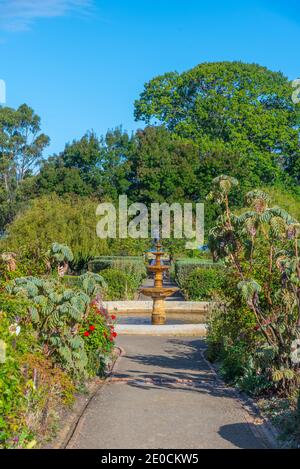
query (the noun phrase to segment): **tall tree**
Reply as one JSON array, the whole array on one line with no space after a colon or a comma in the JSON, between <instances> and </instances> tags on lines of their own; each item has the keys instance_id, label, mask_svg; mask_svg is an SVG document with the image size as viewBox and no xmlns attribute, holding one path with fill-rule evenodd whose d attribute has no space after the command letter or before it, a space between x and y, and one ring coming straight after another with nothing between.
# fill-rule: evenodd
<instances>
[{"instance_id":1,"label":"tall tree","mask_svg":"<svg viewBox=\"0 0 300 469\"><path fill-rule=\"evenodd\" d=\"M49 143L49 138L40 131L40 117L29 107L25 103L15 110L7 107L0 108L0 188L2 223L6 223L10 221L15 213L17 200L17 194L24 180L31 175L38 166L42 157L42 153L44 149Z\"/></svg>"},{"instance_id":2,"label":"tall tree","mask_svg":"<svg viewBox=\"0 0 300 469\"><path fill-rule=\"evenodd\" d=\"M53 156L43 163L41 170L36 180L36 195L44 194L55 192L60 195L68 193L73 193L79 195L94 195L103 198L115 198L119 195L127 191L129 184L127 176L128 170L128 166L129 150L131 146L131 139L127 133L118 128L107 132L105 137L98 138L93 132L88 132L80 139L66 145L64 150L57 155Z\"/></svg>"},{"instance_id":3,"label":"tall tree","mask_svg":"<svg viewBox=\"0 0 300 469\"><path fill-rule=\"evenodd\" d=\"M135 147L130 156L131 160L130 171L129 177L131 182L130 189L130 195L134 198L148 203L155 202L175 202L194 201L198 199L201 192L197 178L197 170L199 167L199 153L197 147L189 140L180 138L173 134L163 127L148 127L137 132L135 136Z\"/></svg>"},{"instance_id":4,"label":"tall tree","mask_svg":"<svg viewBox=\"0 0 300 469\"><path fill-rule=\"evenodd\" d=\"M225 152L229 150L241 153L252 158L260 170L260 164L268 164L270 171L275 164L280 168L287 169L289 173L298 183L300 182L299 163L300 150L299 141L300 107L293 104L291 97L292 91L290 81L280 73L271 71L264 67L254 64L247 64L239 62L221 62L217 63L203 63L184 73L171 72L155 78L146 84L139 100L135 102L135 118L150 123L157 119L170 130L184 137L193 139L199 147L201 153L209 151L217 144Z\"/></svg>"}]
</instances>

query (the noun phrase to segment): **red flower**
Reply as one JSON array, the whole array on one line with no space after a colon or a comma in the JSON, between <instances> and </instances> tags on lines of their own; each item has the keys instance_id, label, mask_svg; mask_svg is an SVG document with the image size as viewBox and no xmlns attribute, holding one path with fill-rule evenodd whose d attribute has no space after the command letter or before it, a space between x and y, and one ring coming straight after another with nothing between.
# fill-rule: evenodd
<instances>
[{"instance_id":1,"label":"red flower","mask_svg":"<svg viewBox=\"0 0 300 469\"><path fill-rule=\"evenodd\" d=\"M115 332L113 332L112 335L113 337L117 337L117 333Z\"/></svg>"},{"instance_id":2,"label":"red flower","mask_svg":"<svg viewBox=\"0 0 300 469\"><path fill-rule=\"evenodd\" d=\"M94 325L90 325L89 328L90 331L94 331L95 330L95 326Z\"/></svg>"},{"instance_id":3,"label":"red flower","mask_svg":"<svg viewBox=\"0 0 300 469\"><path fill-rule=\"evenodd\" d=\"M88 337L90 334L90 332L89 331L85 331L84 334L84 336Z\"/></svg>"},{"instance_id":4,"label":"red flower","mask_svg":"<svg viewBox=\"0 0 300 469\"><path fill-rule=\"evenodd\" d=\"M261 328L260 327L259 325L255 325L253 329L256 331L257 331Z\"/></svg>"},{"instance_id":5,"label":"red flower","mask_svg":"<svg viewBox=\"0 0 300 469\"><path fill-rule=\"evenodd\" d=\"M115 315L111 315L111 319L114 320L116 319L116 316Z\"/></svg>"}]
</instances>

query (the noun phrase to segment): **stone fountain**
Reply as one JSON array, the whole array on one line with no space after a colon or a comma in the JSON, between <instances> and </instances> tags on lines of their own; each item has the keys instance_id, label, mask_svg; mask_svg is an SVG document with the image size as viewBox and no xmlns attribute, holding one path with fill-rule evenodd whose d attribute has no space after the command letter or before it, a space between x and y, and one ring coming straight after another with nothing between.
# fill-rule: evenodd
<instances>
[{"instance_id":1,"label":"stone fountain","mask_svg":"<svg viewBox=\"0 0 300 469\"><path fill-rule=\"evenodd\" d=\"M152 320L152 325L161 325L165 324L166 320L165 303L165 298L173 294L174 292L180 290L176 287L163 287L163 272L169 270L170 267L162 264L161 258L164 254L161 249L162 245L158 242L156 245L156 251L153 253L155 257L155 264L147 267L148 271L154 273L154 287L141 287L140 292L147 296L151 297L153 299Z\"/></svg>"}]
</instances>

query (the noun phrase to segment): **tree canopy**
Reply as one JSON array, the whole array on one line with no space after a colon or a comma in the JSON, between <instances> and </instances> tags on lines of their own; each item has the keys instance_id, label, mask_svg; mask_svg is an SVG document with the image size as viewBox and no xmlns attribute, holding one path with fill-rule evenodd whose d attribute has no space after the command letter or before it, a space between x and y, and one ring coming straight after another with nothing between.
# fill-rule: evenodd
<instances>
[{"instance_id":1,"label":"tree canopy","mask_svg":"<svg viewBox=\"0 0 300 469\"><path fill-rule=\"evenodd\" d=\"M293 200L299 204L300 160L299 130L300 118L300 106L293 104L291 97L292 87L287 78L260 65L237 62L202 63L191 70L182 73L170 72L149 81L135 104L135 118L145 122L146 126L130 134L119 127L109 131L102 137L89 130L80 138L66 144L62 151L42 160L42 153L50 140L40 131L40 119L30 107L23 105L16 110L0 107L0 231L12 232L10 225L17 212L25 214L30 200L41 199L43 207L53 193L69 200L117 201L119 195L126 194L130 202L193 202L204 201L214 178L222 174L239 179L241 185L230 193L230 202L236 207L241 207L246 193L256 187L268 188L281 199L287 197L286 204ZM205 213L207 230L219 211L219 206L206 202ZM122 249L132 250L132 246L123 245Z\"/></svg>"},{"instance_id":2,"label":"tree canopy","mask_svg":"<svg viewBox=\"0 0 300 469\"><path fill-rule=\"evenodd\" d=\"M218 62L216 63L203 63L184 73L170 72L157 77L145 84L144 90L135 104L135 116L137 120L142 120L149 124L157 120L172 132L195 141L202 153L210 152L216 145L225 152L234 150L245 157L252 159L260 173L262 164L269 167L270 172L275 165L285 169L299 182L299 156L300 152L299 141L300 108L291 101L291 84L282 73L271 71L259 65L236 62Z\"/></svg>"},{"instance_id":3,"label":"tree canopy","mask_svg":"<svg viewBox=\"0 0 300 469\"><path fill-rule=\"evenodd\" d=\"M3 224L11 221L16 212L17 206L21 195L22 198L22 184L25 179L31 176L34 170L37 169L44 149L49 143L49 138L44 134L40 132L40 119L31 108L24 104L15 110L7 107L0 108L0 219Z\"/></svg>"}]
</instances>

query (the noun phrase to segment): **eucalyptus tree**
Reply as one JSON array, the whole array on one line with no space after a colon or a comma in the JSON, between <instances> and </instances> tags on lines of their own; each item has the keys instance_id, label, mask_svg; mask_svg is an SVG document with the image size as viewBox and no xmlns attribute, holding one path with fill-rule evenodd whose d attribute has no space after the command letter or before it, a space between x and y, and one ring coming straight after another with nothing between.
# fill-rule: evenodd
<instances>
[{"instance_id":1,"label":"eucalyptus tree","mask_svg":"<svg viewBox=\"0 0 300 469\"><path fill-rule=\"evenodd\" d=\"M49 139L45 134L41 133L40 124L40 117L29 107L25 103L16 110L8 107L0 107L0 199L2 224L10 222L15 212L18 194L21 190L22 183L27 178L37 169L42 157L43 150L49 143Z\"/></svg>"}]
</instances>

